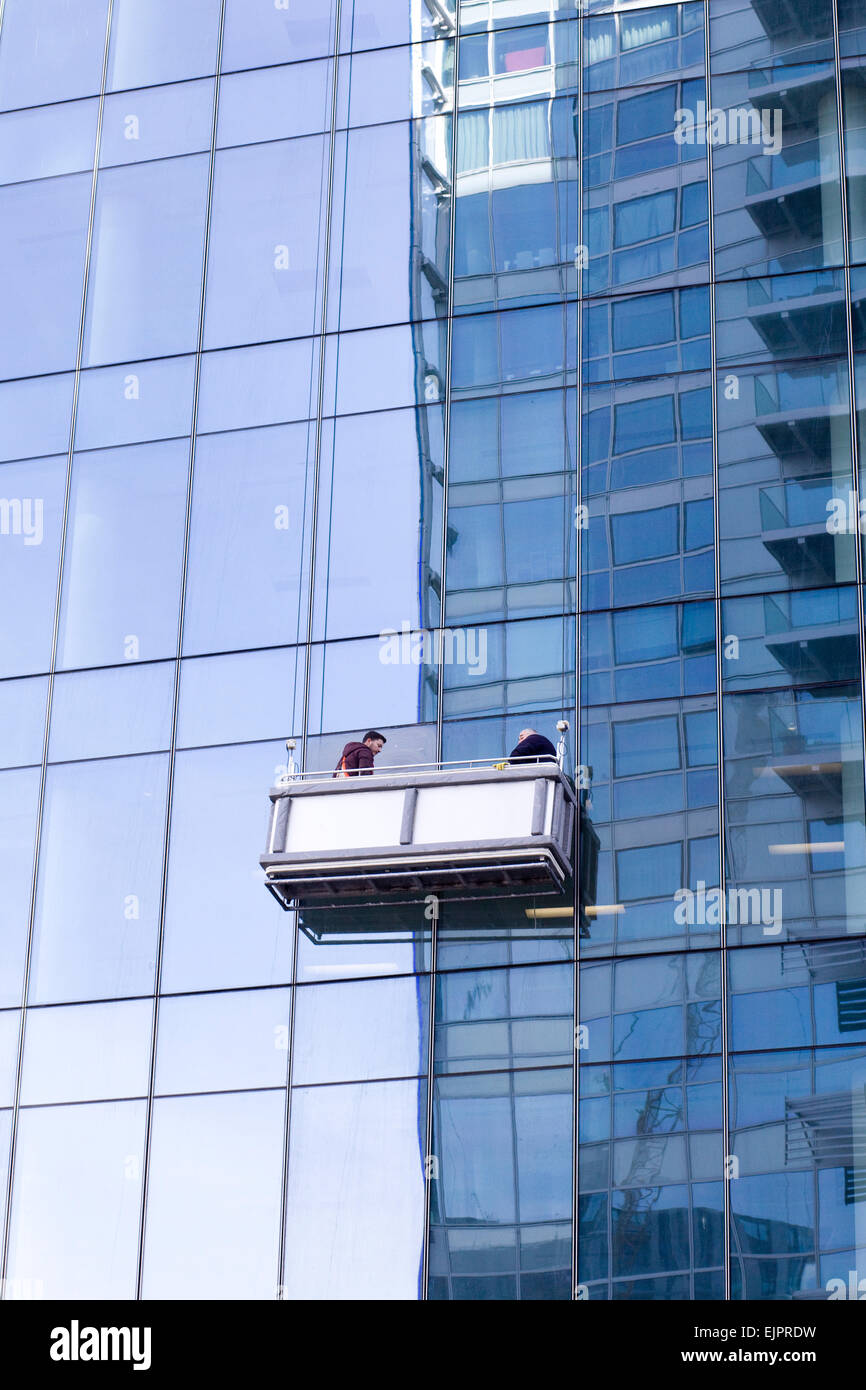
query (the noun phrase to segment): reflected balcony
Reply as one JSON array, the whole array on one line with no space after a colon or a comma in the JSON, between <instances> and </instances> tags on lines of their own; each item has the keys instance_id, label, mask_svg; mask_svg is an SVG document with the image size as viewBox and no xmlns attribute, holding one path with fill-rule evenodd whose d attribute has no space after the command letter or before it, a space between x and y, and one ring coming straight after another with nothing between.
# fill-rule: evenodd
<instances>
[{"instance_id":1,"label":"reflected balcony","mask_svg":"<svg viewBox=\"0 0 866 1390\"><path fill-rule=\"evenodd\" d=\"M764 642L768 653L796 680L816 683L853 680L859 677L858 623L856 614L850 617L842 615L835 621L804 621L802 625L793 618L784 601L789 595L774 595L765 599L765 608L771 610Z\"/></svg>"},{"instance_id":2,"label":"reflected balcony","mask_svg":"<svg viewBox=\"0 0 866 1390\"><path fill-rule=\"evenodd\" d=\"M843 437L847 448L847 433L850 423L848 378L846 365L831 360L806 368L795 367L760 373L754 377L754 396L755 424L762 437L786 473L827 472L829 463L838 453Z\"/></svg>"},{"instance_id":3,"label":"reflected balcony","mask_svg":"<svg viewBox=\"0 0 866 1390\"><path fill-rule=\"evenodd\" d=\"M784 40L791 44L816 42L815 14L810 7L803 4L803 0L751 0L751 7L768 37L777 41Z\"/></svg>"},{"instance_id":4,"label":"reflected balcony","mask_svg":"<svg viewBox=\"0 0 866 1390\"><path fill-rule=\"evenodd\" d=\"M858 699L828 700L771 707L767 712L771 750L762 771L778 776L796 795L812 804L816 815L821 805L827 805L831 814L842 805L844 767L858 769L862 763L862 742L859 729L860 703Z\"/></svg>"},{"instance_id":5,"label":"reflected balcony","mask_svg":"<svg viewBox=\"0 0 866 1390\"><path fill-rule=\"evenodd\" d=\"M846 300L840 272L832 270L816 270L773 277L756 278L747 282L747 306L741 316L754 327L771 354L780 358L811 358L818 354L844 356L847 349ZM862 309L858 303L854 308L858 323L862 326Z\"/></svg>"},{"instance_id":6,"label":"reflected balcony","mask_svg":"<svg viewBox=\"0 0 866 1390\"><path fill-rule=\"evenodd\" d=\"M306 773L273 787L267 849L260 859L268 888L286 910L297 905L383 903L431 894L471 898L502 894L560 894L571 873L575 802L574 788L556 762L496 765L457 763L390 768L371 775L336 779L329 773Z\"/></svg>"},{"instance_id":7,"label":"reflected balcony","mask_svg":"<svg viewBox=\"0 0 866 1390\"><path fill-rule=\"evenodd\" d=\"M838 481L827 477L795 480L759 489L759 501L763 545L795 585L824 586L847 578L852 571L852 538L829 533L827 524L828 504L839 491Z\"/></svg>"},{"instance_id":8,"label":"reflected balcony","mask_svg":"<svg viewBox=\"0 0 866 1390\"><path fill-rule=\"evenodd\" d=\"M793 988L807 980L815 985L844 983L851 981L862 984L866 977L866 941L860 939L825 942L806 941L785 943L782 947L782 975L789 978Z\"/></svg>"},{"instance_id":9,"label":"reflected balcony","mask_svg":"<svg viewBox=\"0 0 866 1390\"><path fill-rule=\"evenodd\" d=\"M865 1187L863 1165L864 1144L866 1140L866 1098L860 1090L786 1099L785 1167L800 1168L810 1164L817 1169L845 1168L845 1204L863 1199Z\"/></svg>"},{"instance_id":10,"label":"reflected balcony","mask_svg":"<svg viewBox=\"0 0 866 1390\"><path fill-rule=\"evenodd\" d=\"M762 235L767 239L795 237L807 241L821 240L823 227L822 184L838 177L834 170L824 170L819 140L810 140L782 150L776 155L766 154L756 155L748 161L744 206Z\"/></svg>"}]
</instances>

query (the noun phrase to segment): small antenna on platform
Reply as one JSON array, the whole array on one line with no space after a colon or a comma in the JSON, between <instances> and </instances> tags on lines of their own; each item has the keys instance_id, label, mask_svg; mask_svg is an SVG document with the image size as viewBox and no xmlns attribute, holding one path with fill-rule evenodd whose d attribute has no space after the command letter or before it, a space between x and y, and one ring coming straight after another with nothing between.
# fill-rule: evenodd
<instances>
[{"instance_id":1,"label":"small antenna on platform","mask_svg":"<svg viewBox=\"0 0 866 1390\"><path fill-rule=\"evenodd\" d=\"M296 747L296 741L293 737L286 740L287 755L288 753L287 762L286 781L296 780L298 769L294 757L294 750Z\"/></svg>"},{"instance_id":2,"label":"small antenna on platform","mask_svg":"<svg viewBox=\"0 0 866 1390\"><path fill-rule=\"evenodd\" d=\"M560 734L560 738L557 745L556 753L557 759L560 769L564 768L564 763L566 751L566 741L565 736L570 727L569 722L564 719L557 721L556 727Z\"/></svg>"}]
</instances>

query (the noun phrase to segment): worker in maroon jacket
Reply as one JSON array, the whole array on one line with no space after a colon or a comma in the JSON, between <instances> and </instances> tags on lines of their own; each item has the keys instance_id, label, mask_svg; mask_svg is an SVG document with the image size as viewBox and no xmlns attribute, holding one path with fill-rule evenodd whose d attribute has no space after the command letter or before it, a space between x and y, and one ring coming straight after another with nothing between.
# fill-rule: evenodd
<instances>
[{"instance_id":1,"label":"worker in maroon jacket","mask_svg":"<svg viewBox=\"0 0 866 1390\"><path fill-rule=\"evenodd\" d=\"M386 742L385 736L374 729L366 733L362 742L350 741L343 748L340 760L334 772L333 777L371 775L374 767L374 760Z\"/></svg>"}]
</instances>

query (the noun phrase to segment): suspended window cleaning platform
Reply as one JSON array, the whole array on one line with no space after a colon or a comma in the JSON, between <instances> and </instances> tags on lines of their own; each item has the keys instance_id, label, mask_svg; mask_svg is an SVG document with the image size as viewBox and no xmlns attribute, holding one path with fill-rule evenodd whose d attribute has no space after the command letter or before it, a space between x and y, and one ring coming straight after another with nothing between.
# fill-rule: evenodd
<instances>
[{"instance_id":1,"label":"suspended window cleaning platform","mask_svg":"<svg viewBox=\"0 0 866 1390\"><path fill-rule=\"evenodd\" d=\"M372 775L333 779L330 773L299 774L272 789L267 851L260 859L268 888L286 910L299 902L309 904L368 901L385 902L432 893L476 898L492 892L559 893L570 874L576 793L556 762L495 766L460 763L385 769Z\"/></svg>"}]
</instances>

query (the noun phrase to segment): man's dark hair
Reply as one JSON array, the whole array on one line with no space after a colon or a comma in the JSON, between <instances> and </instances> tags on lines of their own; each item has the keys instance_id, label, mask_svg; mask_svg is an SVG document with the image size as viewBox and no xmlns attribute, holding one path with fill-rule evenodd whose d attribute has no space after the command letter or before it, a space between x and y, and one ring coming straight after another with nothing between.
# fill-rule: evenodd
<instances>
[{"instance_id":1,"label":"man's dark hair","mask_svg":"<svg viewBox=\"0 0 866 1390\"><path fill-rule=\"evenodd\" d=\"M363 742L365 743L371 740L381 740L383 744L387 741L384 735L375 730L369 730L364 736Z\"/></svg>"}]
</instances>

